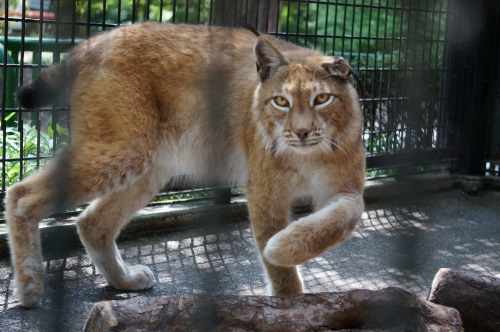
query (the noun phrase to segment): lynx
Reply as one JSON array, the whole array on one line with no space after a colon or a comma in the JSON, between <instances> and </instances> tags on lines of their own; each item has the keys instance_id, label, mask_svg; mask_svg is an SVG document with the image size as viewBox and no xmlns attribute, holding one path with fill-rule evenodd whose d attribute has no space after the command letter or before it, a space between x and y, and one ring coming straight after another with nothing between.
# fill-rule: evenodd
<instances>
[{"instance_id":1,"label":"lynx","mask_svg":"<svg viewBox=\"0 0 500 332\"><path fill-rule=\"evenodd\" d=\"M288 297L303 293L303 285L297 266L316 257L348 237L356 226L364 209L363 201L365 154L362 139L362 116L356 90L349 82L354 72L344 59L299 47L266 35L258 35L247 29L150 23L141 23L102 33L76 46L65 60L44 70L35 81L19 89L17 97L21 107L32 108L48 105L69 87L71 144L44 169L9 188L6 197L6 214L11 252L15 275L15 294L23 307L36 306L43 294L44 268L42 264L38 222L53 213L86 202L91 202L77 220L77 229L88 254L109 285L119 290L143 290L153 286L156 278L148 267L140 265L130 266L123 261L115 243L120 230L137 210L144 206L171 179L181 172L189 173L192 184L214 183L228 185L246 185L250 220L254 238L269 280L271 295ZM315 211L290 223L292 201L299 196L311 196Z\"/></svg>"}]
</instances>

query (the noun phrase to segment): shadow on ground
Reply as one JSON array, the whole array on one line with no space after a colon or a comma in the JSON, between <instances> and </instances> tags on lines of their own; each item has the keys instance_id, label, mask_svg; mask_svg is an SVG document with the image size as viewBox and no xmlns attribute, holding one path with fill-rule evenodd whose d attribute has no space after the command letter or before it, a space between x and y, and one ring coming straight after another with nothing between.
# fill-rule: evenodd
<instances>
[{"instance_id":1,"label":"shadow on ground","mask_svg":"<svg viewBox=\"0 0 500 332\"><path fill-rule=\"evenodd\" d=\"M450 190L414 199L368 204L359 227L350 240L300 267L307 292L328 292L343 291L355 288L378 289L390 286L396 286L427 297L434 276L439 268L446 267L500 277L500 192L488 191L473 197L458 190ZM138 296L183 295L200 293L262 295L267 292L262 268L254 247L248 220L224 226L177 231L119 244L125 260L132 264L147 264L155 273L158 282L153 289L142 292L121 292L107 287L83 250L50 253L46 255L46 293L38 308L23 310L13 296L13 274L9 261L0 262L0 318L2 331L81 331L93 304L99 301L131 298Z\"/></svg>"}]
</instances>

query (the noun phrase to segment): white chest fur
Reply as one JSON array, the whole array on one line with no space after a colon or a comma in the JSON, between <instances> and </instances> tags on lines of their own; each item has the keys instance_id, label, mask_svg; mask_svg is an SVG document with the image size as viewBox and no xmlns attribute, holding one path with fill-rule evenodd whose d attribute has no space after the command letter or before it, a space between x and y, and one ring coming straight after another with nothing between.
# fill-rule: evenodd
<instances>
[{"instance_id":1,"label":"white chest fur","mask_svg":"<svg viewBox=\"0 0 500 332\"><path fill-rule=\"evenodd\" d=\"M241 186L246 184L248 178L247 169L247 164L242 151L236 146L229 141L208 139L196 133L200 131L194 130L184 134L177 142L171 143L166 142L160 149L158 157L158 163L163 169L164 174L171 176L175 176L180 174L188 176L192 184L202 185L207 184L232 185L237 185Z\"/></svg>"}]
</instances>

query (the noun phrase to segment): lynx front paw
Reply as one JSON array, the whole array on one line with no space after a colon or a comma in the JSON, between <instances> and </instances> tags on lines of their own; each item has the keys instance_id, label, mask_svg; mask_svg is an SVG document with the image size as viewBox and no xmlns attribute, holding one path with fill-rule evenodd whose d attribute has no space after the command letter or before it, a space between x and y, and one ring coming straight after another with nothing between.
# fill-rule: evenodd
<instances>
[{"instance_id":1,"label":"lynx front paw","mask_svg":"<svg viewBox=\"0 0 500 332\"><path fill-rule=\"evenodd\" d=\"M282 297L291 297L298 296L304 293L302 281L300 277L295 280L287 280L287 283L279 286L274 286L274 288L271 284L268 288L268 292L271 296Z\"/></svg>"},{"instance_id":2,"label":"lynx front paw","mask_svg":"<svg viewBox=\"0 0 500 332\"><path fill-rule=\"evenodd\" d=\"M28 308L36 306L42 297L44 290L44 269L41 264L36 266L31 266L28 268L23 269L22 273L16 274L15 281L14 296L19 299L21 306Z\"/></svg>"},{"instance_id":3,"label":"lynx front paw","mask_svg":"<svg viewBox=\"0 0 500 332\"><path fill-rule=\"evenodd\" d=\"M263 254L266 259L271 263L278 266L290 266L299 265L315 257L316 256L309 249L307 243L304 242L304 232L295 231L293 225L292 225L287 228L279 232L269 239L264 249Z\"/></svg>"},{"instance_id":4,"label":"lynx front paw","mask_svg":"<svg viewBox=\"0 0 500 332\"><path fill-rule=\"evenodd\" d=\"M114 282L110 282L110 285L117 289L122 290L126 290L135 291L147 289L153 287L155 280L153 272L147 267L142 265L136 265L127 267L127 274L120 280Z\"/></svg>"}]
</instances>

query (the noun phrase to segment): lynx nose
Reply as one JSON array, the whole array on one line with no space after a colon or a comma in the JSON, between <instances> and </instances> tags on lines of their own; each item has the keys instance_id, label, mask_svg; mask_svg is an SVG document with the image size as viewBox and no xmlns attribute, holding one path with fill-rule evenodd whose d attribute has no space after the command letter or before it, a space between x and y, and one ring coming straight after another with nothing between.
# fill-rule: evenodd
<instances>
[{"instance_id":1,"label":"lynx nose","mask_svg":"<svg viewBox=\"0 0 500 332\"><path fill-rule=\"evenodd\" d=\"M295 130L295 133L300 140L304 140L308 138L308 136L311 131L307 129L303 128Z\"/></svg>"}]
</instances>

